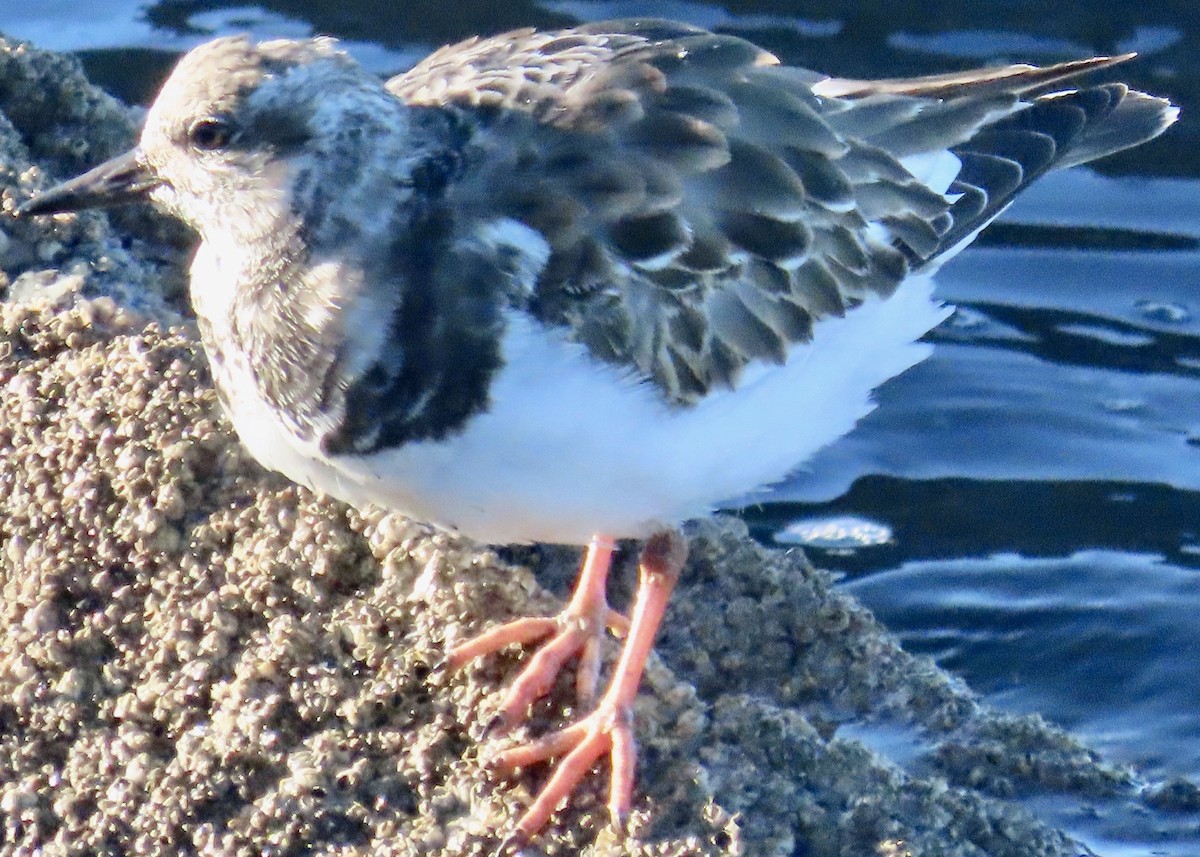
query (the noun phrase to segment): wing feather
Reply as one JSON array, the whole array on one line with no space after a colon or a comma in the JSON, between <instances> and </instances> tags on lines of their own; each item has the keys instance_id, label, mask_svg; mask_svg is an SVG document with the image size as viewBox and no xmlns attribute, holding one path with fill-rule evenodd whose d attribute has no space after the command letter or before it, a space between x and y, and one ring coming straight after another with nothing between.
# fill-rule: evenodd
<instances>
[{"instance_id":1,"label":"wing feather","mask_svg":"<svg viewBox=\"0 0 1200 857\"><path fill-rule=\"evenodd\" d=\"M1173 117L1166 102L1112 85L1053 95L1036 94L1077 75L1116 64L1131 56L1101 57L1040 68L1020 65L916 78L870 81L836 79L780 65L776 57L745 40L675 23L648 19L605 22L552 33L524 30L443 48L387 86L413 106L456 111L473 124L474 161L449 193L463 232L495 218L513 218L544 234L551 251L524 308L546 322L563 326L597 357L632 368L657 385L669 401L684 406L718 386L734 384L750 360L784 360L790 344L806 341L819 320L843 314L867 298L889 296L911 269L930 264L983 225L1031 180L1056 164L1080 162L1154 137ZM936 187L909 171L935 165Z\"/></svg>"}]
</instances>

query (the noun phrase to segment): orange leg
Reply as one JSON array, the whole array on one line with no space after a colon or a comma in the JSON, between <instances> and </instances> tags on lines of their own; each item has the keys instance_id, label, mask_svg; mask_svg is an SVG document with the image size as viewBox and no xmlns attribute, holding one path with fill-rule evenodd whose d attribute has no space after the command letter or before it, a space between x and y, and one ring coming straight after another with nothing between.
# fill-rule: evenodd
<instances>
[{"instance_id":1,"label":"orange leg","mask_svg":"<svg viewBox=\"0 0 1200 857\"><path fill-rule=\"evenodd\" d=\"M624 646L607 690L592 711L577 722L557 732L501 753L494 761L495 768L506 771L562 756L546 785L517 824L505 846L518 846L544 827L555 810L571 794L599 757L608 752L611 762L608 807L615 820L626 815L631 805L637 749L632 728L632 705L668 601L686 557L686 544L679 534L666 531L651 538L643 549L639 570L640 580ZM555 674L567 656L583 647L559 644L567 629L560 632L542 648L509 691L502 709L506 718L514 714L508 703L519 698L523 715L530 687L547 689L554 677L544 678L542 669L551 663ZM607 615L609 611L603 599L603 575L597 581L589 567L594 555L612 542L594 539L574 597L563 614L573 616L571 607L581 600L593 610L592 616ZM523 642L524 620L518 620L499 629L505 642ZM485 651L493 651L491 632L454 650L451 663L462 663L454 657L463 651L474 657L479 639L489 637ZM580 674L587 668L591 688L596 685L593 665L581 663ZM600 658L583 648L581 662ZM587 587L597 587L591 595L582 595ZM599 633L593 633L590 639L597 646ZM565 624L561 618L553 621L559 629ZM610 557L605 557L605 575ZM534 670L537 678L526 678Z\"/></svg>"},{"instance_id":2,"label":"orange leg","mask_svg":"<svg viewBox=\"0 0 1200 857\"><path fill-rule=\"evenodd\" d=\"M447 655L448 668L455 669L478 657L495 653L512 644L527 645L543 639L547 639L510 687L501 702L497 716L497 726L506 729L525 719L530 704L548 692L565 662L577 653L580 657L576 678L577 697L581 705L589 705L593 702L599 672L602 640L606 628L620 638L628 632L629 621L608 606L606 596L606 583L615 547L613 539L598 536L590 543L572 598L557 617L523 617L489 630L453 648Z\"/></svg>"}]
</instances>

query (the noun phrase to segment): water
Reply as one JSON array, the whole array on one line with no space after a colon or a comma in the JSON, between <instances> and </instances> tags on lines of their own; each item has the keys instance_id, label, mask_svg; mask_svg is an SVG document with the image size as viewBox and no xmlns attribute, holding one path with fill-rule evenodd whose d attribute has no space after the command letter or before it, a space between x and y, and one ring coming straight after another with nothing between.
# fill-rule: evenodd
<instances>
[{"instance_id":1,"label":"water","mask_svg":"<svg viewBox=\"0 0 1200 857\"><path fill-rule=\"evenodd\" d=\"M810 0L799 17L781 3L744 2L738 14L701 2L613 2L463 3L451 17L442 3L223 2L43 0L0 5L0 30L50 48L80 51L95 79L129 100L147 100L177 52L217 34L240 31L262 36L338 35L364 64L381 74L402 69L436 45L473 33L633 14L663 15L745 34L791 61L850 76L913 74L999 61L1048 61L1131 49L1143 54L1118 74L1140 88L1171 96L1184 107L1184 120L1159 141L1091 168L1053 175L1032 188L984 238L940 273L940 294L960 310L932 339L938 346L931 360L881 390L879 409L851 436L818 456L777 491L757 498L743 513L761 538L809 541L819 562L846 572L846 585L914 650L931 654L1003 709L1046 714L1115 760L1135 765L1147 781L1200 774L1200 336L1200 143L1188 110L1200 85L1199 22L1192 0L1143 4L991 0L962 5ZM1172 826L1139 819L1069 824L1097 853L1186 855L1199 849L1185 817Z\"/></svg>"}]
</instances>

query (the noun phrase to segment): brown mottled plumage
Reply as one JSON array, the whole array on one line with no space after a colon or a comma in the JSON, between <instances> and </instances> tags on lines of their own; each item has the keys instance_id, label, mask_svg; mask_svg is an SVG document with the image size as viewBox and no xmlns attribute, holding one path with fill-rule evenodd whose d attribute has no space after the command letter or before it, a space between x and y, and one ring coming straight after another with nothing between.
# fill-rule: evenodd
<instances>
[{"instance_id":1,"label":"brown mottled plumage","mask_svg":"<svg viewBox=\"0 0 1200 857\"><path fill-rule=\"evenodd\" d=\"M892 81L839 80L781 65L775 56L741 39L661 20L591 24L565 32L521 31L447 46L386 85L411 105L458 105L481 118L488 163L470 202L521 220L545 235L553 251L530 306L543 321L568 325L596 357L637 367L675 403L693 402L715 387L735 387L741 369L754 358L783 362L789 344L808 340L814 322L844 313L868 294L888 295L911 269L920 268L990 219L1023 186L1073 149L1079 161L1101 156L1106 145L1088 140L1095 124L1113 119L1126 126L1111 149L1155 133L1163 103L1113 84L1064 99L1035 101L1035 112L1071 113L1070 117L1044 117L1052 133L1008 121L1023 97L1077 75L1128 59L1130 55L1064 63L1045 69L1024 65ZM900 159L951 147L974 165L987 158L977 186L962 177L952 193L966 196L956 205L912 175ZM865 227L873 220L889 234L873 234Z\"/></svg>"}]
</instances>

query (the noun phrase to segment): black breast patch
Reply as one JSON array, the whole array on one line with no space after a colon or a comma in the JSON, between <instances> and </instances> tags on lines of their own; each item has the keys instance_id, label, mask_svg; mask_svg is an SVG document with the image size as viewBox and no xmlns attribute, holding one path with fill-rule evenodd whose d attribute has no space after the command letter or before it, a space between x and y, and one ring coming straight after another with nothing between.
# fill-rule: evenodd
<instances>
[{"instance_id":1,"label":"black breast patch","mask_svg":"<svg viewBox=\"0 0 1200 857\"><path fill-rule=\"evenodd\" d=\"M441 439L461 431L470 418L488 409L490 382L501 365L502 301L497 301L495 261L472 246L453 242L449 221L435 209L406 229L397 230L389 274L400 290L399 299L390 319L379 319L389 325L390 336L375 362L353 379L345 377L335 366L329 381L341 391L332 390L325 400L332 403L340 398L342 417L337 427L322 438L322 449L329 454L368 454L413 442Z\"/></svg>"}]
</instances>

